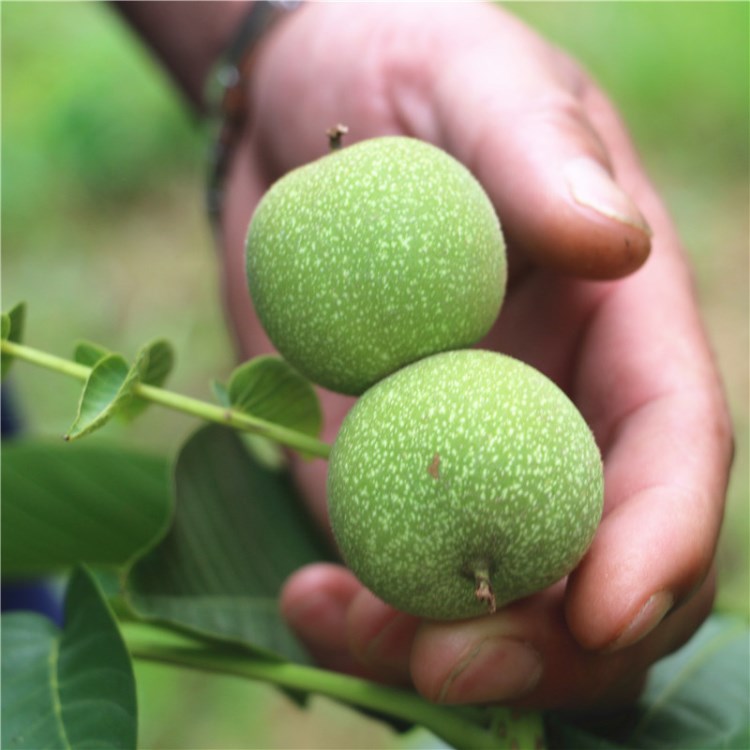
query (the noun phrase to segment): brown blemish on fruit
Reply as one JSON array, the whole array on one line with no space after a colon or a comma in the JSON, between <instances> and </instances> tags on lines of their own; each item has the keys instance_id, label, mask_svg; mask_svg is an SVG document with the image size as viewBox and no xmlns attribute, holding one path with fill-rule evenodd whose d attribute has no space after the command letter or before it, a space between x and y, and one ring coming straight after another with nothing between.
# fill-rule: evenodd
<instances>
[{"instance_id":1,"label":"brown blemish on fruit","mask_svg":"<svg viewBox=\"0 0 750 750\"><path fill-rule=\"evenodd\" d=\"M431 463L427 468L428 473L435 479L439 479L439 475L440 457L439 453L435 453Z\"/></svg>"}]
</instances>

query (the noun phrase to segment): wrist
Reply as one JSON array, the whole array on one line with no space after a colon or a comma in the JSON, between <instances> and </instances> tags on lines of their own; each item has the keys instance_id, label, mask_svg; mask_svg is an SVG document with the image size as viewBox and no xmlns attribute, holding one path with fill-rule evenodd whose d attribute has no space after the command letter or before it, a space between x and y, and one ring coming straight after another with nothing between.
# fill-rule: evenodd
<instances>
[{"instance_id":1,"label":"wrist","mask_svg":"<svg viewBox=\"0 0 750 750\"><path fill-rule=\"evenodd\" d=\"M218 61L235 35L236 30L255 2L202 0L186 2L138 2L115 0L113 5L160 61L189 103L198 113L205 114L208 108L204 96L209 79Z\"/></svg>"},{"instance_id":2,"label":"wrist","mask_svg":"<svg viewBox=\"0 0 750 750\"><path fill-rule=\"evenodd\" d=\"M224 186L230 165L249 117L249 79L255 66L258 53L267 34L280 18L301 4L300 0L257 0L237 25L229 42L213 69L206 83L204 99L207 103L209 113L217 119L218 127L209 172L207 190L207 208L212 225L218 237L222 234L221 226Z\"/></svg>"}]
</instances>

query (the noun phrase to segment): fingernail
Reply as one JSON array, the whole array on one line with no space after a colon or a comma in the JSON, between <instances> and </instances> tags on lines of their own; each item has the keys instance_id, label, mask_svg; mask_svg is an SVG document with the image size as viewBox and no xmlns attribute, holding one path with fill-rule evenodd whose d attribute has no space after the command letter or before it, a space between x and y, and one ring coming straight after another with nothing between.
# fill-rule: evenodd
<instances>
[{"instance_id":1,"label":"fingernail","mask_svg":"<svg viewBox=\"0 0 750 750\"><path fill-rule=\"evenodd\" d=\"M588 157L581 157L567 163L563 171L572 197L579 205L589 208L606 217L634 227L650 236L652 232L647 222L633 201L613 180L605 168L599 163Z\"/></svg>"},{"instance_id":2,"label":"fingernail","mask_svg":"<svg viewBox=\"0 0 750 750\"><path fill-rule=\"evenodd\" d=\"M614 652L635 644L651 632L664 618L674 605L674 597L668 592L660 592L650 597L632 620L614 641L604 651L609 652Z\"/></svg>"},{"instance_id":3,"label":"fingernail","mask_svg":"<svg viewBox=\"0 0 750 750\"><path fill-rule=\"evenodd\" d=\"M454 669L443 684L437 699L438 703L475 703L505 701L517 698L530 692L540 680L543 667L541 657L533 648L523 642L507 638L490 638L483 641L470 652Z\"/></svg>"}]
</instances>

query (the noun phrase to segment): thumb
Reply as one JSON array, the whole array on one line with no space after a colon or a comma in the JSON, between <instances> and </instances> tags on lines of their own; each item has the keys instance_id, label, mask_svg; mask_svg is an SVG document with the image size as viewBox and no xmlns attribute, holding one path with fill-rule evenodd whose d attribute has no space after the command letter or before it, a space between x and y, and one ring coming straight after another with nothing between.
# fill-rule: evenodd
<instances>
[{"instance_id":1,"label":"thumb","mask_svg":"<svg viewBox=\"0 0 750 750\"><path fill-rule=\"evenodd\" d=\"M521 255L544 267L586 278L609 279L625 276L641 266L649 254L651 231L637 206L618 181L611 165L619 160L603 144L623 141L597 131L591 122L597 120L590 108L601 105L603 97L579 67L503 11L479 6L487 15L480 40L473 38L443 65L436 68L434 95L443 146L466 164L483 184L498 211L511 253ZM606 127L620 127L618 121L609 119Z\"/></svg>"}]
</instances>

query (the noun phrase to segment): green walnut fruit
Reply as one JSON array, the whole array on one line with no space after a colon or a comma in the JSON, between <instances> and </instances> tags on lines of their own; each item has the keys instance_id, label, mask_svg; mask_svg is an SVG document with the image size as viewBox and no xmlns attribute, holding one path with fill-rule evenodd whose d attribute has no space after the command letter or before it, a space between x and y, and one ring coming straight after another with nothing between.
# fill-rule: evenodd
<instances>
[{"instance_id":1,"label":"green walnut fruit","mask_svg":"<svg viewBox=\"0 0 750 750\"><path fill-rule=\"evenodd\" d=\"M602 514L603 474L599 450L583 417L559 388L535 369L505 355L478 350L439 353L403 368L364 393L346 417L331 452L328 481L329 510L333 531L345 562L368 588L394 607L425 618L447 620L473 617L542 589L567 575L580 561L591 542Z\"/></svg>"},{"instance_id":2,"label":"green walnut fruit","mask_svg":"<svg viewBox=\"0 0 750 750\"><path fill-rule=\"evenodd\" d=\"M506 283L505 247L496 213L480 185L464 166L440 149L415 139L393 136L368 140L333 152L284 176L270 188L259 204L250 223L246 244L248 284L256 311L272 343L288 361L313 382L339 392L358 395L373 384L408 363L437 352L472 346L490 329L500 310Z\"/></svg>"}]
</instances>

